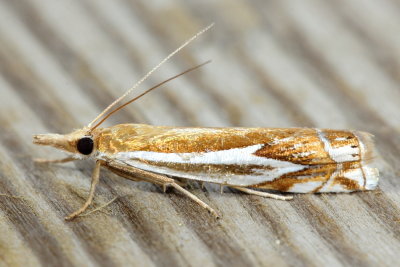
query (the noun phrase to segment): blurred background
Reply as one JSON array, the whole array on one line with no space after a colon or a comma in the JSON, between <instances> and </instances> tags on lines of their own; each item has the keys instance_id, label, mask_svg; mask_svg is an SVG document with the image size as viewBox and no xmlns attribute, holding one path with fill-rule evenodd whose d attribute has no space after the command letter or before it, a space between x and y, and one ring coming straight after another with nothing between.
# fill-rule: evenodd
<instances>
[{"instance_id":1,"label":"blurred background","mask_svg":"<svg viewBox=\"0 0 400 267\"><path fill-rule=\"evenodd\" d=\"M0 230L0 262L7 265L86 265L189 266L262 265L269 264L306 266L327 265L382 266L397 263L395 252L400 250L400 187L399 183L400 167L400 4L397 0L337 1L308 0L294 1L227 1L166 1L123 0L103 1L1 0L0 5ZM210 59L211 63L152 92L109 119L104 126L120 123L145 123L157 125L272 127L310 127L363 130L374 133L380 155L381 177L380 190L348 195L303 195L288 203L248 196L227 189L223 196L209 184L204 190L192 184L190 190L223 214L223 220L217 222L182 196L173 192L165 195L154 185L129 183L105 171L95 202L100 205L117 196L118 200L107 207L107 213L99 212L71 223L64 223L63 216L81 205L86 197L92 165L88 162L60 166L38 166L32 163L32 157L60 157L58 153L31 145L31 134L51 132L66 133L85 125L184 41L212 22L216 25L165 64L133 93L132 97L161 81L186 69Z\"/></svg>"}]
</instances>

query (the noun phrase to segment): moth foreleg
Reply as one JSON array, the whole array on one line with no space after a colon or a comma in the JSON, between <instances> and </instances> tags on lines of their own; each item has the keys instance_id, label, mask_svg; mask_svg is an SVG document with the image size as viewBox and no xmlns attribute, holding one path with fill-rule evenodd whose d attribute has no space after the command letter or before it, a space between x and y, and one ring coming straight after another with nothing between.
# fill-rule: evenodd
<instances>
[{"instance_id":1,"label":"moth foreleg","mask_svg":"<svg viewBox=\"0 0 400 267\"><path fill-rule=\"evenodd\" d=\"M64 163L76 160L79 160L73 157L66 157L68 158L58 159L48 159L38 158L34 159L34 162L43 164L48 163Z\"/></svg>"},{"instance_id":2,"label":"moth foreleg","mask_svg":"<svg viewBox=\"0 0 400 267\"><path fill-rule=\"evenodd\" d=\"M99 180L100 168L102 164L102 162L97 160L95 168L92 174L91 185L89 195L86 201L82 207L65 218L65 220L71 220L78 216L86 210L91 203L92 203L95 191L96 185L98 184Z\"/></svg>"},{"instance_id":3,"label":"moth foreleg","mask_svg":"<svg viewBox=\"0 0 400 267\"><path fill-rule=\"evenodd\" d=\"M278 200L290 200L294 198L291 196L283 196L281 195L264 192L250 189L245 187L231 186L230 187L246 193L249 194L256 195L258 196L272 198Z\"/></svg>"},{"instance_id":4,"label":"moth foreleg","mask_svg":"<svg viewBox=\"0 0 400 267\"><path fill-rule=\"evenodd\" d=\"M121 173L121 176L126 178L131 179L131 177L139 177L141 180L160 185L164 188L169 186L174 188L193 200L198 204L209 211L211 214L217 218L219 218L218 213L208 205L196 196L180 186L178 182L171 178L161 175L130 166L124 165L114 161L108 161L104 162L104 166L116 173Z\"/></svg>"}]
</instances>

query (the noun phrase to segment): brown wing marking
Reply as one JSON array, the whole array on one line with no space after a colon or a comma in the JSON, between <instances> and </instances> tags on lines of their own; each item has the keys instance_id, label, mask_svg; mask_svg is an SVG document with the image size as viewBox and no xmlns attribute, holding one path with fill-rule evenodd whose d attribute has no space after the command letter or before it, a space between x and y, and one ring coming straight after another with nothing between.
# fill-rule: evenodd
<instances>
[{"instance_id":1,"label":"brown wing marking","mask_svg":"<svg viewBox=\"0 0 400 267\"><path fill-rule=\"evenodd\" d=\"M310 188L309 192L317 192L331 179L333 179L332 185L336 184L340 185L345 189L351 191L363 190L363 186L358 184L357 181L350 179L345 177L346 172L354 171L354 169L358 169L362 166L360 162L344 162L346 163L336 164L312 165L310 167L303 170L286 174L272 181L267 181L253 186L251 187L259 188L276 190L285 192L289 192L292 187L296 184L304 184L312 182L321 182L323 183L314 189ZM341 171L337 173L335 172L340 165ZM333 177L332 175L336 173Z\"/></svg>"},{"instance_id":2,"label":"brown wing marking","mask_svg":"<svg viewBox=\"0 0 400 267\"><path fill-rule=\"evenodd\" d=\"M165 162L160 162L145 160L136 158L131 160L139 161L148 165L166 168L172 170L189 174L208 174L213 176L218 175L225 176L242 175L246 175L261 176L265 174L261 171L270 171L274 169L274 167L267 165L245 164L211 164L187 163Z\"/></svg>"},{"instance_id":3,"label":"brown wing marking","mask_svg":"<svg viewBox=\"0 0 400 267\"><path fill-rule=\"evenodd\" d=\"M187 128L145 125L141 124L121 124L109 128L99 129L96 143L98 151L112 154L120 152L137 151L147 151L169 153L186 153L228 150L228 149L245 147L260 144L271 144L287 138L293 139L304 136L303 141L307 143L307 136L311 139L316 139L315 129L305 128Z\"/></svg>"},{"instance_id":4,"label":"brown wing marking","mask_svg":"<svg viewBox=\"0 0 400 267\"><path fill-rule=\"evenodd\" d=\"M309 135L305 136L301 136L297 137L292 140L276 142L277 143L267 143L260 149L254 154L258 156L270 158L278 160L291 162L297 164L307 165L320 164L324 164L335 163L330 157L328 153L325 151L324 147L319 139L317 135Z\"/></svg>"}]
</instances>

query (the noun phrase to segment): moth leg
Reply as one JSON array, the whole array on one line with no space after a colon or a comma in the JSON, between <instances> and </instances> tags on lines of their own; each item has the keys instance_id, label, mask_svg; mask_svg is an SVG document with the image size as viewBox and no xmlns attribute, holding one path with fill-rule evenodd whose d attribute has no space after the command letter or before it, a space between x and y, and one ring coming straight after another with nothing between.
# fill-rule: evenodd
<instances>
[{"instance_id":1,"label":"moth leg","mask_svg":"<svg viewBox=\"0 0 400 267\"><path fill-rule=\"evenodd\" d=\"M175 181L180 185L184 187L188 185L188 180L183 178L174 178Z\"/></svg>"},{"instance_id":2,"label":"moth leg","mask_svg":"<svg viewBox=\"0 0 400 267\"><path fill-rule=\"evenodd\" d=\"M290 200L294 198L291 196L284 196L276 194L269 193L260 191L254 190L244 187L230 186L230 187L246 193L263 197L266 197L278 200Z\"/></svg>"},{"instance_id":3,"label":"moth leg","mask_svg":"<svg viewBox=\"0 0 400 267\"><path fill-rule=\"evenodd\" d=\"M205 185L204 186L205 182L200 182L201 189L204 189Z\"/></svg>"},{"instance_id":4,"label":"moth leg","mask_svg":"<svg viewBox=\"0 0 400 267\"><path fill-rule=\"evenodd\" d=\"M158 175L164 178L162 180L158 179L158 182L155 182L154 179L152 180L147 177L147 173L152 173L150 172L144 171L140 169L133 167L110 161L110 162L103 161L102 166L107 168L108 169L112 172L124 178L134 181L140 181L151 182L151 183L159 185L163 187L163 191L165 192L166 188L168 182L174 182L180 185L184 185L183 183L174 179L172 179L162 175Z\"/></svg>"},{"instance_id":5,"label":"moth leg","mask_svg":"<svg viewBox=\"0 0 400 267\"><path fill-rule=\"evenodd\" d=\"M48 159L38 158L34 159L34 162L42 164L49 163L64 163L72 161L79 160L73 157L66 157L68 158L58 159Z\"/></svg>"},{"instance_id":6,"label":"moth leg","mask_svg":"<svg viewBox=\"0 0 400 267\"><path fill-rule=\"evenodd\" d=\"M178 182L171 178L166 177L166 176L154 173L137 168L131 166L123 165L113 161L108 161L103 163L105 167L118 174L118 173L123 174L122 177L133 180L137 179L136 177L139 176L141 180L149 182L155 184L160 185L164 188L168 186L171 186L185 195L210 212L214 217L219 218L218 213L208 205L196 196L180 186ZM135 178L131 177L135 176Z\"/></svg>"},{"instance_id":7,"label":"moth leg","mask_svg":"<svg viewBox=\"0 0 400 267\"><path fill-rule=\"evenodd\" d=\"M97 160L95 168L92 174L92 177L90 190L89 195L86 201L82 207L76 211L70 214L69 216L65 217L65 220L71 220L73 219L85 211L91 203L92 203L95 191L96 185L98 184L99 180L100 168L102 164L102 162Z\"/></svg>"},{"instance_id":8,"label":"moth leg","mask_svg":"<svg viewBox=\"0 0 400 267\"><path fill-rule=\"evenodd\" d=\"M176 183L172 183L174 184L168 184L184 194L188 197L190 198L198 204L210 212L214 217L218 218L220 217L217 212L196 196Z\"/></svg>"},{"instance_id":9,"label":"moth leg","mask_svg":"<svg viewBox=\"0 0 400 267\"><path fill-rule=\"evenodd\" d=\"M145 181L147 180L141 179L137 177L132 176L131 174L123 171L121 171L117 169L111 168L106 165L107 169L109 169L109 170L117 175L122 177L136 182Z\"/></svg>"}]
</instances>

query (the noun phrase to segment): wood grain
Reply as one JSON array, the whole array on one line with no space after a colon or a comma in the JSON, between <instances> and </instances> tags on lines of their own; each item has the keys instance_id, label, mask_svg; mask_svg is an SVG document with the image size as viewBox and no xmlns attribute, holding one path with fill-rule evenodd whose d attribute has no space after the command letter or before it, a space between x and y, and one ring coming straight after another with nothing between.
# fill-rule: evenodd
<instances>
[{"instance_id":1,"label":"wood grain","mask_svg":"<svg viewBox=\"0 0 400 267\"><path fill-rule=\"evenodd\" d=\"M400 247L400 45L400 3L394 0L372 1L331 1L313 0L291 1L227 1L159 1L127 0L103 1L1 0L0 8L0 265L7 266L276 266L397 266ZM312 127L361 130L373 133L381 156L379 162L381 173L380 188L376 191L348 194L295 195L294 201L285 202L246 195L230 189L219 195L219 189L209 184L202 190L198 184L190 183L188 189L221 213L223 218L217 221L188 199L172 190L164 194L157 186L125 180L107 171L102 171L93 209L118 196L116 200L103 210L67 223L62 217L81 206L88 193L93 162L81 162L62 165L37 165L31 160L36 157L60 157L60 153L32 145L32 134L53 132L66 133L87 124L107 105L186 39L210 22L216 22L214 29L198 40L163 67L142 86L143 90L168 77L211 58L213 63L150 94L110 119L106 125L121 123L147 123L157 125L200 126Z\"/></svg>"}]
</instances>

